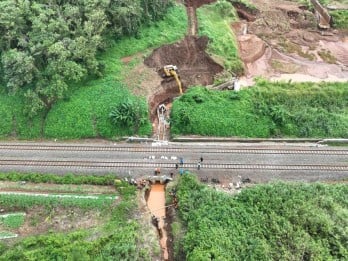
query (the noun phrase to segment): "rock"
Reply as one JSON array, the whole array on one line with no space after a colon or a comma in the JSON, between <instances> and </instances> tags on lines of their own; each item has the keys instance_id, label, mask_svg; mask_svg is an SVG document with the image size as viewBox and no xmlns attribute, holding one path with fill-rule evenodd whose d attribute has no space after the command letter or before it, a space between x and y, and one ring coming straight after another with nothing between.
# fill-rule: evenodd
<instances>
[{"instance_id":1,"label":"rock","mask_svg":"<svg viewBox=\"0 0 348 261\"><path fill-rule=\"evenodd\" d=\"M255 61L257 60L265 53L266 45L264 41L255 35L247 34L245 35L238 36L239 47L240 55L241 59L246 63L250 63Z\"/></svg>"}]
</instances>

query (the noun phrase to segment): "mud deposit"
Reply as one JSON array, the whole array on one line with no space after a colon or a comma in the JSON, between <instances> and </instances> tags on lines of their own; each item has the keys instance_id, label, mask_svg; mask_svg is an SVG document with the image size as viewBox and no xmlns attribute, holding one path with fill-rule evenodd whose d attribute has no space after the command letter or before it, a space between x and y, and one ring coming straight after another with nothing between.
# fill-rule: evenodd
<instances>
[{"instance_id":1,"label":"mud deposit","mask_svg":"<svg viewBox=\"0 0 348 261\"><path fill-rule=\"evenodd\" d=\"M276 81L281 80L304 81L346 81L348 78L348 43L346 34L338 30L331 29L325 30L318 30L316 20L314 14L296 3L287 1L277 1L271 0L266 3L264 1L254 0L253 2L260 12L252 13L246 8L241 5L236 6L241 20L232 25L233 30L237 36L240 55L245 65L246 76L244 80L249 83L244 85L253 85L253 77L260 76ZM252 15L256 14L255 19L250 19L245 13Z\"/></svg>"},{"instance_id":2,"label":"mud deposit","mask_svg":"<svg viewBox=\"0 0 348 261\"><path fill-rule=\"evenodd\" d=\"M183 40L173 44L163 46L154 50L152 54L144 60L144 64L159 71L166 65L172 64L177 66L179 71L178 73L180 77L183 86L183 90L187 89L188 86L197 85L205 85L212 84L214 79L214 75L222 71L223 67L217 63L205 52L208 42L208 37L202 37L188 36ZM179 96L179 90L176 82L173 78L171 81L163 80L156 93L150 98L149 102L151 110L151 117L153 121L156 117L156 108L161 103L169 103L174 97Z\"/></svg>"},{"instance_id":3,"label":"mud deposit","mask_svg":"<svg viewBox=\"0 0 348 261\"><path fill-rule=\"evenodd\" d=\"M147 202L148 208L150 209L152 217L157 219L157 221L152 220L158 231L159 236L160 238L160 242L161 248L163 252L163 258L164 260L168 260L169 254L168 256L167 241L167 236L165 220L166 215L165 204L165 185L159 184L154 184L151 186L151 190L148 197Z\"/></svg>"}]
</instances>

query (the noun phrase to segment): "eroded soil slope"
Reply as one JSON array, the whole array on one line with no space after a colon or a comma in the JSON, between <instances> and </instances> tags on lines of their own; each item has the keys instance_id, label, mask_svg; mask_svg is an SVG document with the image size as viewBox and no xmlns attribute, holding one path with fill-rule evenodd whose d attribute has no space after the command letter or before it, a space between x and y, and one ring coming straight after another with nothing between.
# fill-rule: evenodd
<instances>
[{"instance_id":1,"label":"eroded soil slope","mask_svg":"<svg viewBox=\"0 0 348 261\"><path fill-rule=\"evenodd\" d=\"M326 30L319 30L317 26L317 22L314 14L302 6L295 2L270 0L266 2L259 0L252 0L253 4L257 7L258 12L251 13L248 9L238 4L239 14L241 21L231 25L238 38L240 56L245 63L246 78L251 85L253 77L260 76L274 80L311 81L348 81L348 37L347 32L332 29ZM247 12L249 16L245 15Z\"/></svg>"},{"instance_id":2,"label":"eroded soil slope","mask_svg":"<svg viewBox=\"0 0 348 261\"><path fill-rule=\"evenodd\" d=\"M149 67L154 68L160 74L163 66L172 64L177 66L179 71L178 73L180 77L184 91L188 86L197 85L205 85L212 84L214 79L214 75L222 71L223 67L217 63L205 52L208 42L208 38L204 37L187 36L185 39L177 43L162 46L162 47L155 49L151 55L145 59L144 63ZM179 90L176 81L173 79L163 79L159 87L149 100L151 111L151 113L153 120L156 116L156 108L161 103L167 103L174 97L179 96Z\"/></svg>"}]
</instances>

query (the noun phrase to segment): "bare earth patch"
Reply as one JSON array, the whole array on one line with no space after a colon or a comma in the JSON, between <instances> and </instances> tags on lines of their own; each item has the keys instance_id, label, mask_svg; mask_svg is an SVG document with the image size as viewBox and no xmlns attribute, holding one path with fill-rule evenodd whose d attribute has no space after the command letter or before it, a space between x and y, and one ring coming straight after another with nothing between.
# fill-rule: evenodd
<instances>
[{"instance_id":1,"label":"bare earth patch","mask_svg":"<svg viewBox=\"0 0 348 261\"><path fill-rule=\"evenodd\" d=\"M239 22L231 25L238 37L239 47L241 57L245 64L246 72L246 76L241 79L241 85L253 85L253 77L260 76L276 81L280 80L303 81L342 81L344 82L348 80L348 43L347 36L341 31L332 29L324 31L318 31L314 15L297 3L288 1L276 1L272 0L266 1L254 0L253 3L259 10L255 21L248 21L243 19ZM260 49L259 41L249 41L244 39L252 39L257 36L263 43L265 48ZM251 43L257 43L256 48Z\"/></svg>"}]
</instances>

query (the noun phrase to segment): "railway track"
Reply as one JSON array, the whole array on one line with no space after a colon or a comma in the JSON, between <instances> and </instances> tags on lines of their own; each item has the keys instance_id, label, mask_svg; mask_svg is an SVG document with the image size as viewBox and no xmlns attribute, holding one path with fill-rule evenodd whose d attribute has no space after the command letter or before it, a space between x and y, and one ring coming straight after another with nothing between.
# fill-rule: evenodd
<instances>
[{"instance_id":1,"label":"railway track","mask_svg":"<svg viewBox=\"0 0 348 261\"><path fill-rule=\"evenodd\" d=\"M125 168L130 169L134 168L143 169L153 169L159 167L163 169L172 169L175 167L175 163L161 162L133 162L123 161L125 162L117 161L88 161L56 160L55 161L49 160L15 160L7 159L5 160L0 160L0 166L16 166L39 167L54 167L77 168L105 168L116 169ZM290 165L272 164L251 164L217 163L213 163L211 164L201 164L201 168L215 170L213 169L228 170L246 169L263 170L288 170L325 171L348 171L348 165L306 164L301 165L299 164ZM197 163L186 163L179 168L188 169L197 169Z\"/></svg>"},{"instance_id":2,"label":"railway track","mask_svg":"<svg viewBox=\"0 0 348 261\"><path fill-rule=\"evenodd\" d=\"M143 153L162 153L164 154L189 152L202 154L209 153L226 154L224 153L239 154L297 154L330 155L348 155L348 150L340 149L325 149L297 148L277 149L271 148L267 149L263 148L216 148L204 146L198 147L147 147L125 146L112 146L108 145L104 146L78 145L50 145L34 144L36 145L28 144L0 144L0 150L9 151L17 151L15 150L24 151L60 151L103 152L120 152Z\"/></svg>"}]
</instances>

